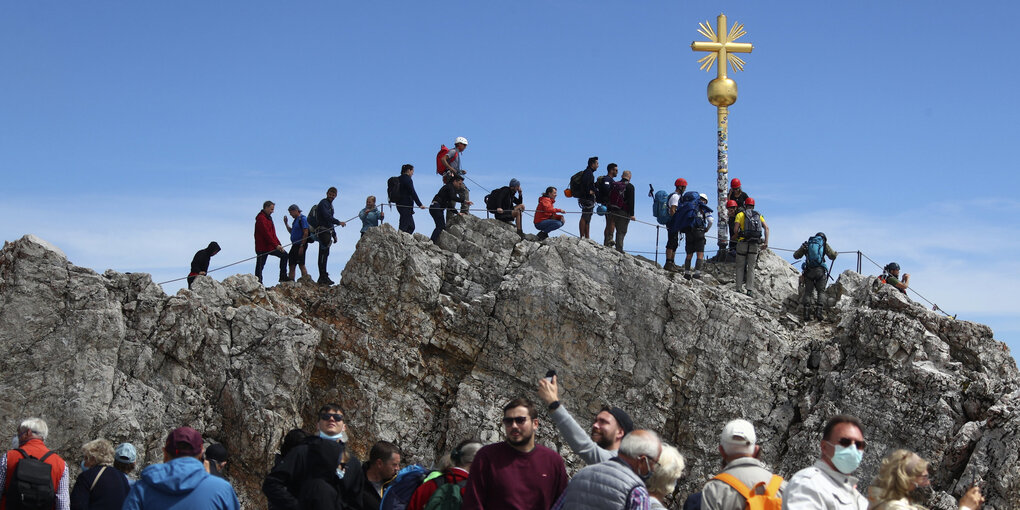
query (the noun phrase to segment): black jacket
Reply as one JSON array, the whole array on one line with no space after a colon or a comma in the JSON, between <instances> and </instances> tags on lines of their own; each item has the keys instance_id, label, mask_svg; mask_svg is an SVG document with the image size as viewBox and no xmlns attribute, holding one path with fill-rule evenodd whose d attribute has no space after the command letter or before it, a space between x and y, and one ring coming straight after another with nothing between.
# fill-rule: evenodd
<instances>
[{"instance_id":1,"label":"black jacket","mask_svg":"<svg viewBox=\"0 0 1020 510\"><path fill-rule=\"evenodd\" d=\"M412 178L410 175L402 174L398 177L400 185L397 205L404 206L411 206L413 202L419 206L423 206L415 190ZM410 208L407 209L413 212Z\"/></svg>"},{"instance_id":2,"label":"black jacket","mask_svg":"<svg viewBox=\"0 0 1020 510\"><path fill-rule=\"evenodd\" d=\"M321 479L336 490L341 500L345 503L353 501L359 496L361 467L359 461L352 456L348 462L344 480L337 478L336 470L344 450L344 445L336 441L330 441L312 435L302 444L290 450L265 478L262 488L268 500L269 508L275 510L297 510L303 507L300 502L303 492L302 485L311 480Z\"/></svg>"},{"instance_id":3,"label":"black jacket","mask_svg":"<svg viewBox=\"0 0 1020 510\"><path fill-rule=\"evenodd\" d=\"M456 189L452 183L448 183L441 187L439 191L433 199L433 206L455 211L455 203L463 203L464 200L462 194Z\"/></svg>"},{"instance_id":4,"label":"black jacket","mask_svg":"<svg viewBox=\"0 0 1020 510\"><path fill-rule=\"evenodd\" d=\"M207 248L200 250L195 254L191 263L191 274L197 274L201 272L208 272L211 257L220 250L219 244L214 241L209 244Z\"/></svg>"}]
</instances>

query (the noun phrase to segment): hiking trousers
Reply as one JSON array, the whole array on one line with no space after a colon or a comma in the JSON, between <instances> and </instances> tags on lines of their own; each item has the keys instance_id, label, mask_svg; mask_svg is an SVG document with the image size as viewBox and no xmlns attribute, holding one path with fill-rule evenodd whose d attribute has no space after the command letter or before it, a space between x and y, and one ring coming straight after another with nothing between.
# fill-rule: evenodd
<instances>
[{"instance_id":1,"label":"hiking trousers","mask_svg":"<svg viewBox=\"0 0 1020 510\"><path fill-rule=\"evenodd\" d=\"M267 253L257 254L255 274L259 282L263 283L263 269L267 262L269 256L280 257L280 280L286 279L287 275L287 269L288 257L286 254L274 249L273 251Z\"/></svg>"},{"instance_id":2,"label":"hiking trousers","mask_svg":"<svg viewBox=\"0 0 1020 510\"><path fill-rule=\"evenodd\" d=\"M619 214L614 216L613 221L615 224L615 248L619 253L624 253L624 239L627 233L630 221L629 217L622 215L626 213L619 209Z\"/></svg>"},{"instance_id":3,"label":"hiking trousers","mask_svg":"<svg viewBox=\"0 0 1020 510\"><path fill-rule=\"evenodd\" d=\"M806 306L812 304L823 305L827 275L825 267L816 267L805 270L804 275L804 293L801 300L802 304Z\"/></svg>"},{"instance_id":4,"label":"hiking trousers","mask_svg":"<svg viewBox=\"0 0 1020 510\"><path fill-rule=\"evenodd\" d=\"M754 291L754 273L759 251L759 244L742 241L738 241L736 248L736 279L735 283L737 292L742 292L742 287L746 285L747 290Z\"/></svg>"},{"instance_id":5,"label":"hiking trousers","mask_svg":"<svg viewBox=\"0 0 1020 510\"><path fill-rule=\"evenodd\" d=\"M332 242L332 232L329 230L318 233L317 238L319 243L317 263L320 279L328 278L327 265L330 249Z\"/></svg>"},{"instance_id":6,"label":"hiking trousers","mask_svg":"<svg viewBox=\"0 0 1020 510\"><path fill-rule=\"evenodd\" d=\"M446 227L446 220L445 209L440 209L437 203L433 203L430 208L430 213L435 223L435 228L431 236L433 243L437 244L441 233Z\"/></svg>"},{"instance_id":7,"label":"hiking trousers","mask_svg":"<svg viewBox=\"0 0 1020 510\"><path fill-rule=\"evenodd\" d=\"M413 217L414 212L413 209L413 205L402 206L404 205L398 205L399 220L398 229L409 234L413 234L415 229L415 223Z\"/></svg>"}]
</instances>

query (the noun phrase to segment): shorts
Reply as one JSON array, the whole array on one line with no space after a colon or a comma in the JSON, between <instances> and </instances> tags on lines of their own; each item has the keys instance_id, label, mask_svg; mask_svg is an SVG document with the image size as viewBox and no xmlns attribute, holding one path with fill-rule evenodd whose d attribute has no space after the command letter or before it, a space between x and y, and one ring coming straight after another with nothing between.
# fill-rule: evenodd
<instances>
[{"instance_id":1,"label":"shorts","mask_svg":"<svg viewBox=\"0 0 1020 510\"><path fill-rule=\"evenodd\" d=\"M692 254L704 252L706 241L706 236L704 231L699 229L685 229L686 238L685 249L686 254Z\"/></svg>"},{"instance_id":2,"label":"shorts","mask_svg":"<svg viewBox=\"0 0 1020 510\"><path fill-rule=\"evenodd\" d=\"M668 230L668 239L666 245L666 250L670 250L675 251L679 244L679 231Z\"/></svg>"},{"instance_id":3,"label":"shorts","mask_svg":"<svg viewBox=\"0 0 1020 510\"><path fill-rule=\"evenodd\" d=\"M303 243L299 242L292 245L290 251L288 255L288 260L289 264L294 265L304 265L307 251L307 246ZM302 251L299 249L304 245L306 250Z\"/></svg>"},{"instance_id":4,"label":"shorts","mask_svg":"<svg viewBox=\"0 0 1020 510\"><path fill-rule=\"evenodd\" d=\"M582 213L589 215L593 213L596 204L595 200L591 199L578 198L577 201Z\"/></svg>"}]
</instances>

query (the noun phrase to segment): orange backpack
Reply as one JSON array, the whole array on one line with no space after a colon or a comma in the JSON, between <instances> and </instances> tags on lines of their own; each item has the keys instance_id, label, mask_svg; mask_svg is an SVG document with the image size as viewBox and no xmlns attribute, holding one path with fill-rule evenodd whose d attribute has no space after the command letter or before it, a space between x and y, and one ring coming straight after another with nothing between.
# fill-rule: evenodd
<instances>
[{"instance_id":1,"label":"orange backpack","mask_svg":"<svg viewBox=\"0 0 1020 510\"><path fill-rule=\"evenodd\" d=\"M729 485L743 496L746 501L745 510L781 510L782 506L782 500L777 494L783 482L783 478L778 475L773 475L767 484L764 482L760 482L755 485L753 489L749 488L733 476L727 473L721 473L712 478L721 481Z\"/></svg>"}]
</instances>

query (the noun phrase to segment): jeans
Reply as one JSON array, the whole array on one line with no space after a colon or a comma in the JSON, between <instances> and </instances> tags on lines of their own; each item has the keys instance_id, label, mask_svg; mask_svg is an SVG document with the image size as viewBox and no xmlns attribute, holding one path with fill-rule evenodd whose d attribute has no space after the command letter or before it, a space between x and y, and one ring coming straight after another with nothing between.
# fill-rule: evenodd
<instances>
[{"instance_id":1,"label":"jeans","mask_svg":"<svg viewBox=\"0 0 1020 510\"><path fill-rule=\"evenodd\" d=\"M430 213L435 223L435 228L431 236L432 241L437 244L441 233L446 227L446 223L445 210L438 207L438 204L433 203L430 209Z\"/></svg>"},{"instance_id":2,"label":"jeans","mask_svg":"<svg viewBox=\"0 0 1020 510\"><path fill-rule=\"evenodd\" d=\"M552 219L547 219L542 221L535 224L536 229L547 234L562 227L564 223L560 220Z\"/></svg>"},{"instance_id":3,"label":"jeans","mask_svg":"<svg viewBox=\"0 0 1020 510\"><path fill-rule=\"evenodd\" d=\"M319 279L328 278L327 265L330 249L332 242L332 236L331 231L326 230L316 235L319 242L318 256L317 263L318 263Z\"/></svg>"},{"instance_id":4,"label":"jeans","mask_svg":"<svg viewBox=\"0 0 1020 510\"><path fill-rule=\"evenodd\" d=\"M280 258L280 278L284 280L287 276L287 265L288 257L283 253L275 249L272 251L267 253L257 254L255 274L259 282L263 283L263 269L267 262L267 260L270 255Z\"/></svg>"}]
</instances>

